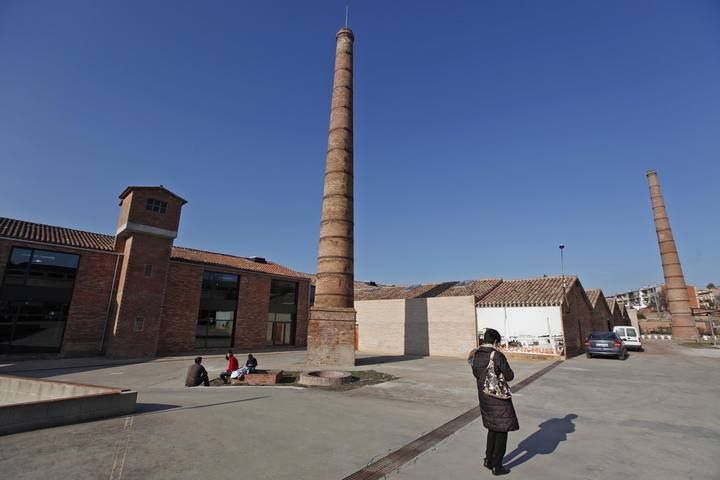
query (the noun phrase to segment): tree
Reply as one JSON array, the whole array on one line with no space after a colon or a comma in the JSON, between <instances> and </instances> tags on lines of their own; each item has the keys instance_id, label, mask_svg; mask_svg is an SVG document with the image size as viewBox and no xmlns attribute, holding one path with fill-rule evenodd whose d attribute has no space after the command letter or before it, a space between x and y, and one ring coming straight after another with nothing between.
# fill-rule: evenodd
<instances>
[{"instance_id":1,"label":"tree","mask_svg":"<svg viewBox=\"0 0 720 480\"><path fill-rule=\"evenodd\" d=\"M706 289L715 289L716 287L714 283L711 282L707 284Z\"/></svg>"}]
</instances>

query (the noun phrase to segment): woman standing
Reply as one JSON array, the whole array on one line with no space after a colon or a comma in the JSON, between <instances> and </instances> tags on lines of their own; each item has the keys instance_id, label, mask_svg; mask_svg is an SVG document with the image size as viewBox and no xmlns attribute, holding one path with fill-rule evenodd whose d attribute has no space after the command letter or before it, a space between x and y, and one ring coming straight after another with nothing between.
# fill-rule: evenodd
<instances>
[{"instance_id":1,"label":"woman standing","mask_svg":"<svg viewBox=\"0 0 720 480\"><path fill-rule=\"evenodd\" d=\"M494 364L494 372L497 377L503 376L505 381L513 381L514 373L510 367L504 354L497 350L501 340L499 332L493 329L487 329L484 334L483 343L475 352L472 361L472 369L477 381L480 408L484 427L488 429L486 452L484 466L492 471L493 475L504 475L510 472L502 463L506 450L508 432L519 430L518 421L511 398L504 399L489 395L485 391L485 383L488 376L488 367L492 357Z\"/></svg>"}]
</instances>

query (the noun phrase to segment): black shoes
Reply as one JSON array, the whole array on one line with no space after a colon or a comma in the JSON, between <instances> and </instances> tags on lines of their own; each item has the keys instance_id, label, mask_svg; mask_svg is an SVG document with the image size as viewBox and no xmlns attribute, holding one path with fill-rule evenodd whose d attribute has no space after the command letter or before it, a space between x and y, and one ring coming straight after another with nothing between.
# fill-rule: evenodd
<instances>
[{"instance_id":1,"label":"black shoes","mask_svg":"<svg viewBox=\"0 0 720 480\"><path fill-rule=\"evenodd\" d=\"M494 467L492 470L493 475L497 476L509 474L510 472L511 471L503 466L499 466L501 467Z\"/></svg>"},{"instance_id":2,"label":"black shoes","mask_svg":"<svg viewBox=\"0 0 720 480\"><path fill-rule=\"evenodd\" d=\"M490 470L492 470L492 467L488 459L486 458L485 458L483 463L484 467Z\"/></svg>"}]
</instances>

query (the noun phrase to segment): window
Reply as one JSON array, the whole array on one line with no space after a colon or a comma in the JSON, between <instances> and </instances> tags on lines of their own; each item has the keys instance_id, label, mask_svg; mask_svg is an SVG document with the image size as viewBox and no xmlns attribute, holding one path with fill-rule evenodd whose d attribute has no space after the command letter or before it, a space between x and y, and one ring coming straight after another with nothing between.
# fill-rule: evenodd
<instances>
[{"instance_id":1,"label":"window","mask_svg":"<svg viewBox=\"0 0 720 480\"><path fill-rule=\"evenodd\" d=\"M201 293L200 305L196 330L195 348L232 347L235 324L235 314L237 307L239 276L217 272L204 272Z\"/></svg>"},{"instance_id":2,"label":"window","mask_svg":"<svg viewBox=\"0 0 720 480\"><path fill-rule=\"evenodd\" d=\"M46 352L50 353L60 351L66 321L72 296L73 288L80 257L73 254L38 249L16 248L12 249L0 290L0 353Z\"/></svg>"},{"instance_id":3,"label":"window","mask_svg":"<svg viewBox=\"0 0 720 480\"><path fill-rule=\"evenodd\" d=\"M134 326L133 330L136 332L139 332L143 331L144 327L144 318L142 317L137 317L134 322Z\"/></svg>"},{"instance_id":4,"label":"window","mask_svg":"<svg viewBox=\"0 0 720 480\"><path fill-rule=\"evenodd\" d=\"M152 264L145 264L144 273L145 277L151 277L153 268Z\"/></svg>"},{"instance_id":5,"label":"window","mask_svg":"<svg viewBox=\"0 0 720 480\"><path fill-rule=\"evenodd\" d=\"M266 330L266 345L293 345L295 341L295 334L297 311L297 303L298 283L294 282L279 280L272 280L269 304L268 320Z\"/></svg>"},{"instance_id":6,"label":"window","mask_svg":"<svg viewBox=\"0 0 720 480\"><path fill-rule=\"evenodd\" d=\"M165 214L167 210L167 202L161 201L155 199L149 198L146 204L146 209L151 211L160 213Z\"/></svg>"}]
</instances>

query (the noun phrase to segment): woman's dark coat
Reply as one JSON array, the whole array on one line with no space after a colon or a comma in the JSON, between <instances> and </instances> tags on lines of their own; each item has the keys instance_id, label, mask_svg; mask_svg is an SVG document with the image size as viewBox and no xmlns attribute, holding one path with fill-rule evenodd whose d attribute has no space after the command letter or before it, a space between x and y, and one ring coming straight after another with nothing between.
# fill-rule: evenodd
<instances>
[{"instance_id":1,"label":"woman's dark coat","mask_svg":"<svg viewBox=\"0 0 720 480\"><path fill-rule=\"evenodd\" d=\"M507 400L499 399L482 393L491 352L495 350L491 347L484 346L477 349L472 359L472 369L477 382L481 414L485 428L498 432L506 432L518 430L519 424L511 398ZM514 377L514 373L510 367L505 356L502 352L496 350L494 361L496 374L502 373L506 381L511 382Z\"/></svg>"}]
</instances>

